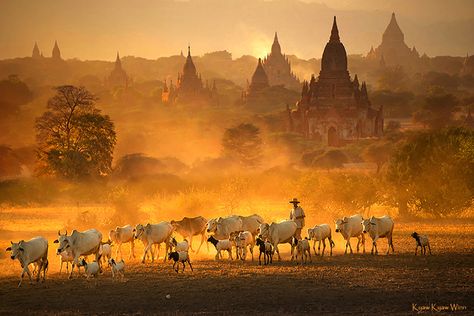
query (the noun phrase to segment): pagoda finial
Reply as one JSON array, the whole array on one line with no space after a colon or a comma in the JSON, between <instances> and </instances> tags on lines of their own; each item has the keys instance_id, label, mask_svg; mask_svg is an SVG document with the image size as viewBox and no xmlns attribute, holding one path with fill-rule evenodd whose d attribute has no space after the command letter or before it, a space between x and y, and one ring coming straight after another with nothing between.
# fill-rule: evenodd
<instances>
[{"instance_id":1,"label":"pagoda finial","mask_svg":"<svg viewBox=\"0 0 474 316\"><path fill-rule=\"evenodd\" d=\"M281 55L281 47L279 43L278 38L277 32L275 32L274 41L271 48L271 54L274 55Z\"/></svg>"},{"instance_id":2,"label":"pagoda finial","mask_svg":"<svg viewBox=\"0 0 474 316\"><path fill-rule=\"evenodd\" d=\"M116 62L119 62L120 60L119 51L117 51L116 58Z\"/></svg>"},{"instance_id":3,"label":"pagoda finial","mask_svg":"<svg viewBox=\"0 0 474 316\"><path fill-rule=\"evenodd\" d=\"M188 56L191 56L190 49L190 45L188 42Z\"/></svg>"},{"instance_id":4,"label":"pagoda finial","mask_svg":"<svg viewBox=\"0 0 474 316\"><path fill-rule=\"evenodd\" d=\"M336 16L334 16L333 25L332 27L330 41L335 41L339 42L340 40L337 24L336 20Z\"/></svg>"}]
</instances>

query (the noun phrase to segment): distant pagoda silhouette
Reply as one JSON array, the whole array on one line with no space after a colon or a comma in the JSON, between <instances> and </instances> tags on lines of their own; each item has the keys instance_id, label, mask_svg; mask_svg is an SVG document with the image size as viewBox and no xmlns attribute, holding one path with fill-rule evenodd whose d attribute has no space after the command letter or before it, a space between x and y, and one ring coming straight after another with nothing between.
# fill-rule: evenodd
<instances>
[{"instance_id":1,"label":"distant pagoda silhouette","mask_svg":"<svg viewBox=\"0 0 474 316\"><path fill-rule=\"evenodd\" d=\"M57 41L55 41L54 46L52 50L52 57L50 57L54 60L62 60L61 55L61 54Z\"/></svg>"},{"instance_id":2,"label":"distant pagoda silhouette","mask_svg":"<svg viewBox=\"0 0 474 316\"><path fill-rule=\"evenodd\" d=\"M106 82L109 87L121 87L128 88L130 83L130 79L129 77L123 68L122 65L120 57L118 50L117 52L116 59L114 64L114 68L113 69L109 75Z\"/></svg>"},{"instance_id":3,"label":"distant pagoda silhouette","mask_svg":"<svg viewBox=\"0 0 474 316\"><path fill-rule=\"evenodd\" d=\"M372 46L367 56L368 59L375 60L381 64L383 59L383 65L391 66L398 65L411 65L419 61L420 56L414 45L411 50L405 42L403 33L396 19L395 13L392 13L391 19L387 27L382 36L382 42L375 50Z\"/></svg>"},{"instance_id":4,"label":"distant pagoda silhouette","mask_svg":"<svg viewBox=\"0 0 474 316\"><path fill-rule=\"evenodd\" d=\"M281 85L287 88L292 89L301 89L301 84L295 75L291 72L291 64L286 55L282 54L281 47L279 42L277 33L275 31L274 40L271 48L271 52L263 60L262 64L268 77L269 85L272 86Z\"/></svg>"},{"instance_id":5,"label":"distant pagoda silhouette","mask_svg":"<svg viewBox=\"0 0 474 316\"><path fill-rule=\"evenodd\" d=\"M162 103L167 104L181 103L187 105L192 104L196 105L211 104L218 104L218 98L216 85L214 80L212 87L210 87L206 81L206 85L204 85L200 74L198 73L191 56L190 46L188 46L188 52L185 63L183 67L182 73L178 73L177 85L174 87L171 80L169 87L165 79L162 94Z\"/></svg>"}]
</instances>

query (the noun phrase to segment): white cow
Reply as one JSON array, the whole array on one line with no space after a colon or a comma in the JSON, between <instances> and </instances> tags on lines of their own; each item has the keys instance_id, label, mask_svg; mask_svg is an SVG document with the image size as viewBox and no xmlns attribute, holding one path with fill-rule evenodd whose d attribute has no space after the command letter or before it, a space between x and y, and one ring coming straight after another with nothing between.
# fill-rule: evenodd
<instances>
[{"instance_id":1,"label":"white cow","mask_svg":"<svg viewBox=\"0 0 474 316\"><path fill-rule=\"evenodd\" d=\"M135 239L139 239L143 242L144 246L144 252L142 260L142 263L145 263L145 259L148 252L150 251L151 253L152 262L154 262L154 254L152 246L155 244L158 244L158 248L161 243L165 243L165 254L169 253L169 244L168 242L174 230L173 226L169 222L163 221L157 224L148 224L144 227L142 224L138 224L134 229L135 235ZM166 254L163 260L166 261Z\"/></svg>"},{"instance_id":2,"label":"white cow","mask_svg":"<svg viewBox=\"0 0 474 316\"><path fill-rule=\"evenodd\" d=\"M260 224L261 224L265 223L262 217L256 214L252 214L254 215L246 216L239 216L242 221L242 225L241 230L244 231L249 231L254 237L257 235Z\"/></svg>"},{"instance_id":3,"label":"white cow","mask_svg":"<svg viewBox=\"0 0 474 316\"><path fill-rule=\"evenodd\" d=\"M387 253L388 255L391 247L394 253L394 248L392 238L394 226L394 223L391 217L386 215L381 217L376 217L372 216L370 219L366 219L362 221L363 233L368 233L373 241L372 245L371 254L374 254L374 247L375 249L375 254L378 254L377 245L377 240L380 238L387 238L388 246Z\"/></svg>"},{"instance_id":4,"label":"white cow","mask_svg":"<svg viewBox=\"0 0 474 316\"><path fill-rule=\"evenodd\" d=\"M220 217L213 219L209 220L206 227L208 233L214 233L214 237L219 240L225 239L229 239L231 232L242 231L242 221L241 216L233 215L225 218Z\"/></svg>"},{"instance_id":5,"label":"white cow","mask_svg":"<svg viewBox=\"0 0 474 316\"><path fill-rule=\"evenodd\" d=\"M116 250L116 256L118 259L118 254L120 251L120 258L122 258L122 253L121 248L122 244L126 243L130 243L130 253L129 258L132 258L131 257L135 258L134 249L134 238L133 227L130 225L119 227L118 225L115 229L110 231L109 234L109 239L113 242L118 246Z\"/></svg>"},{"instance_id":6,"label":"white cow","mask_svg":"<svg viewBox=\"0 0 474 316\"><path fill-rule=\"evenodd\" d=\"M292 246L291 252L293 256L293 251L292 238L295 234L297 229L297 225L294 221L290 220L286 220L279 223L264 224L260 224L259 230L260 234L263 238L268 240L273 246L277 253L279 260L281 260L280 253L279 254L278 244L285 243L290 243Z\"/></svg>"},{"instance_id":7,"label":"white cow","mask_svg":"<svg viewBox=\"0 0 474 316\"><path fill-rule=\"evenodd\" d=\"M344 217L335 221L335 231L340 232L343 237L346 241L345 254L347 254L347 248L349 247L351 255L353 253L352 248L350 242L350 238L354 237L358 238L357 248L357 252L359 252L361 242L363 247L363 251L365 254L365 235L364 237L361 221L362 223L363 217L357 214L349 217Z\"/></svg>"},{"instance_id":8,"label":"white cow","mask_svg":"<svg viewBox=\"0 0 474 316\"><path fill-rule=\"evenodd\" d=\"M37 283L40 280L41 272L43 272L43 282L46 277L46 272L48 265L48 261L47 257L48 253L48 242L45 238L41 237L36 237L28 241L21 240L17 243L11 242L11 246L6 249L6 251L11 251L11 259L13 260L17 259L20 263L23 270L20 277L20 281L17 287L20 287L25 273L27 273L31 284L32 282L32 276L28 267L30 264L34 263L38 265L38 272L36 276Z\"/></svg>"},{"instance_id":9,"label":"white cow","mask_svg":"<svg viewBox=\"0 0 474 316\"><path fill-rule=\"evenodd\" d=\"M79 264L79 256L95 255L95 261L99 262L100 255L99 253L102 237L102 233L95 229L92 229L81 232L74 230L70 236L67 235L67 232L62 236L58 230L58 238L53 242L59 244L57 251L58 256L59 255L68 248L70 250L74 258L69 278L71 278L74 270L75 265Z\"/></svg>"},{"instance_id":10,"label":"white cow","mask_svg":"<svg viewBox=\"0 0 474 316\"><path fill-rule=\"evenodd\" d=\"M309 240L313 240L313 248L315 255L319 255L320 253L321 241L323 244L323 249L321 255L322 256L324 256L324 254L326 246L326 239L328 239L330 248L330 254L332 257L332 249L335 245L332 239L331 230L330 226L327 224L321 224L308 229L308 236ZM316 242L318 242L318 252L316 252Z\"/></svg>"}]
</instances>

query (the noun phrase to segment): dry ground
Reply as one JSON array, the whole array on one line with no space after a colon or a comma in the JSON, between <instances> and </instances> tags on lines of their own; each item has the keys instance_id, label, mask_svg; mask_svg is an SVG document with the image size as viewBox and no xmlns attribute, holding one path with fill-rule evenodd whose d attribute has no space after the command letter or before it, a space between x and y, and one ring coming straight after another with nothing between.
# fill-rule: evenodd
<instances>
[{"instance_id":1,"label":"dry ground","mask_svg":"<svg viewBox=\"0 0 474 316\"><path fill-rule=\"evenodd\" d=\"M474 314L474 223L453 223L397 223L394 238L396 254L385 256L386 240L381 240L379 249L383 254L378 256L364 255L342 255L342 238L335 236L337 246L334 257L314 258L312 263L302 266L289 261L288 247L284 246L283 261L265 267L253 262L222 261L217 263L212 259L215 253L212 248L208 254L205 248L199 257L193 256L194 273L187 269L185 273L176 274L169 263L158 262L142 264L136 259L127 262L126 282L112 282L108 268L99 278L97 286L77 276L69 281L64 273L60 274L54 244L50 243L50 269L47 282L30 285L26 280L21 288L16 287L20 270L19 264L10 260L7 253L0 251L0 313L8 315L20 312L31 314L167 314L178 315L192 313L237 315L246 314L338 314L351 313L380 315L391 314L414 314L412 303L418 308L432 303L441 306L456 304L467 307L465 311L444 311L448 314ZM413 256L414 242L408 235L415 229L421 233L426 233L430 236L434 255L425 257ZM26 239L37 233L44 235L52 242L54 233L45 222L44 229L33 226L38 231L20 232ZM9 239L16 237L19 233L3 229L0 233L0 244L7 247ZM137 255L143 252L140 244L137 248ZM444 313L429 311L437 315ZM36 221L46 221L39 217Z\"/></svg>"}]
</instances>

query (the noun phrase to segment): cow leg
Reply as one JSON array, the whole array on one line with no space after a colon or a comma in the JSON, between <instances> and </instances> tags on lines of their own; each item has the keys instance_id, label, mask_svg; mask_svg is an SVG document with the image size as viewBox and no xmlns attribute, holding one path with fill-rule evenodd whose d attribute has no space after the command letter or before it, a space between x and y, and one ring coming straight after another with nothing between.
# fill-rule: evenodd
<instances>
[{"instance_id":1,"label":"cow leg","mask_svg":"<svg viewBox=\"0 0 474 316\"><path fill-rule=\"evenodd\" d=\"M416 245L415 252L415 257L417 255L418 245Z\"/></svg>"},{"instance_id":2,"label":"cow leg","mask_svg":"<svg viewBox=\"0 0 474 316\"><path fill-rule=\"evenodd\" d=\"M187 261L189 266L190 266L192 272L193 272L193 268L191 263L189 259Z\"/></svg>"},{"instance_id":3,"label":"cow leg","mask_svg":"<svg viewBox=\"0 0 474 316\"><path fill-rule=\"evenodd\" d=\"M322 241L323 244L323 248L321 256L323 257L324 255L325 250L326 246L326 243L324 238Z\"/></svg>"},{"instance_id":4,"label":"cow leg","mask_svg":"<svg viewBox=\"0 0 474 316\"><path fill-rule=\"evenodd\" d=\"M278 247L278 244L274 244L274 247L276 251L278 256L278 260L281 261L281 258ZM292 257L293 255L293 246L292 248Z\"/></svg>"},{"instance_id":5,"label":"cow leg","mask_svg":"<svg viewBox=\"0 0 474 316\"><path fill-rule=\"evenodd\" d=\"M121 244L120 242L117 246L116 251L116 256L115 256L117 259L117 261L119 257L118 256L120 250L120 257L122 260L121 248Z\"/></svg>"},{"instance_id":6,"label":"cow leg","mask_svg":"<svg viewBox=\"0 0 474 316\"><path fill-rule=\"evenodd\" d=\"M395 252L393 244L393 237L391 234L390 239L390 245L392 249L392 253L394 253Z\"/></svg>"},{"instance_id":7,"label":"cow leg","mask_svg":"<svg viewBox=\"0 0 474 316\"><path fill-rule=\"evenodd\" d=\"M43 268L43 260L40 260L40 263L36 263L38 266L38 270L36 276L36 282L39 282L41 273L41 271Z\"/></svg>"},{"instance_id":8,"label":"cow leg","mask_svg":"<svg viewBox=\"0 0 474 316\"><path fill-rule=\"evenodd\" d=\"M432 255L431 250L429 242L428 244L427 247L428 245L429 254Z\"/></svg>"},{"instance_id":9,"label":"cow leg","mask_svg":"<svg viewBox=\"0 0 474 316\"><path fill-rule=\"evenodd\" d=\"M232 253L232 251L230 250L228 250L229 258L231 260L233 260Z\"/></svg>"},{"instance_id":10,"label":"cow leg","mask_svg":"<svg viewBox=\"0 0 474 316\"><path fill-rule=\"evenodd\" d=\"M145 259L147 255L148 251L150 247L150 244L146 244L144 250L143 256L142 259L142 263L145 263Z\"/></svg>"},{"instance_id":11,"label":"cow leg","mask_svg":"<svg viewBox=\"0 0 474 316\"><path fill-rule=\"evenodd\" d=\"M362 236L361 240L362 242L363 252L365 255L365 236L363 233Z\"/></svg>"},{"instance_id":12,"label":"cow leg","mask_svg":"<svg viewBox=\"0 0 474 316\"><path fill-rule=\"evenodd\" d=\"M261 265L261 259L262 253L260 250L259 259L259 265ZM264 265L266 262L266 258L264 254Z\"/></svg>"},{"instance_id":13,"label":"cow leg","mask_svg":"<svg viewBox=\"0 0 474 316\"><path fill-rule=\"evenodd\" d=\"M373 244L372 251L375 247L375 255L379 254L378 253L377 244L378 237L375 237L373 240Z\"/></svg>"},{"instance_id":14,"label":"cow leg","mask_svg":"<svg viewBox=\"0 0 474 316\"><path fill-rule=\"evenodd\" d=\"M311 253L309 249L307 250L308 254L310 263L311 261L312 263Z\"/></svg>"},{"instance_id":15,"label":"cow leg","mask_svg":"<svg viewBox=\"0 0 474 316\"><path fill-rule=\"evenodd\" d=\"M193 245L192 241L193 237L192 234L189 238L189 249L192 250L190 251L194 253L195 252L193 248L192 247L192 243ZM186 236L185 238L187 238Z\"/></svg>"},{"instance_id":16,"label":"cow leg","mask_svg":"<svg viewBox=\"0 0 474 316\"><path fill-rule=\"evenodd\" d=\"M350 250L350 254L353 254L353 252L350 241L350 238L348 238L346 244L346 252L347 250L347 246L348 246Z\"/></svg>"},{"instance_id":17,"label":"cow leg","mask_svg":"<svg viewBox=\"0 0 474 316\"><path fill-rule=\"evenodd\" d=\"M27 264L23 268L20 278L20 280L18 286L19 287L21 286L22 282L25 272L28 274L30 282L31 285L32 281L32 277Z\"/></svg>"},{"instance_id":18,"label":"cow leg","mask_svg":"<svg viewBox=\"0 0 474 316\"><path fill-rule=\"evenodd\" d=\"M329 238L330 248L330 256L332 256L332 250L335 244L334 243L332 239L333 238Z\"/></svg>"},{"instance_id":19,"label":"cow leg","mask_svg":"<svg viewBox=\"0 0 474 316\"><path fill-rule=\"evenodd\" d=\"M254 254L253 256L254 245L250 245L249 248L250 246L251 257L252 259L250 260L254 261Z\"/></svg>"},{"instance_id":20,"label":"cow leg","mask_svg":"<svg viewBox=\"0 0 474 316\"><path fill-rule=\"evenodd\" d=\"M168 242L165 242L165 255L163 261L164 262L166 262L168 253L170 251Z\"/></svg>"},{"instance_id":21,"label":"cow leg","mask_svg":"<svg viewBox=\"0 0 474 316\"><path fill-rule=\"evenodd\" d=\"M200 244L196 252L196 254L199 253L200 249L202 245L205 240L205 234L203 234L205 233L201 234L201 239Z\"/></svg>"}]
</instances>

